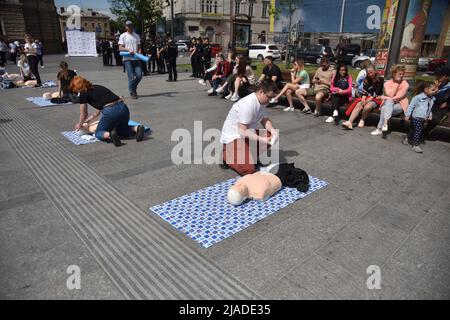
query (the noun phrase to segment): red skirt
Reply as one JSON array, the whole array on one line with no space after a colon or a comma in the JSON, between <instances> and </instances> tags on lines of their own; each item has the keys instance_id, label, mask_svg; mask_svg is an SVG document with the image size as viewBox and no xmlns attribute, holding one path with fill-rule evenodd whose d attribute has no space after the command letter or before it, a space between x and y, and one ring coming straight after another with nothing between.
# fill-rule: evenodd
<instances>
[{"instance_id":1,"label":"red skirt","mask_svg":"<svg viewBox=\"0 0 450 320\"><path fill-rule=\"evenodd\" d=\"M350 115L356 106L362 99L363 98L356 98L348 108L346 109L345 113L347 116L351 116ZM380 106L382 102L382 100L378 99L371 99L378 105L376 106Z\"/></svg>"}]
</instances>

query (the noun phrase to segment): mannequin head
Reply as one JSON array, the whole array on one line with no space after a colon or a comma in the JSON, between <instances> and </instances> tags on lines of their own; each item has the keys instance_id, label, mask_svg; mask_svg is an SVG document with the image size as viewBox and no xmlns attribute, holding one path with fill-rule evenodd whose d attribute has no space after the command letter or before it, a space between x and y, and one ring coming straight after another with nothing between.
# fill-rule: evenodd
<instances>
[{"instance_id":1,"label":"mannequin head","mask_svg":"<svg viewBox=\"0 0 450 320\"><path fill-rule=\"evenodd\" d=\"M237 206L241 204L247 199L249 194L247 186L242 183L238 181L236 184L229 189L227 197L229 203L233 205Z\"/></svg>"}]
</instances>

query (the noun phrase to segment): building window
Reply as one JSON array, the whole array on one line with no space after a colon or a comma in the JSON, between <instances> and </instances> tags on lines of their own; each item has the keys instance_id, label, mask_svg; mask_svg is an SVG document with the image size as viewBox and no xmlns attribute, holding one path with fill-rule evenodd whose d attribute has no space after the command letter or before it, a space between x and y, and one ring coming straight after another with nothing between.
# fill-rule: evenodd
<instances>
[{"instance_id":1,"label":"building window","mask_svg":"<svg viewBox=\"0 0 450 320\"><path fill-rule=\"evenodd\" d=\"M269 3L267 2L263 2L262 12L262 16L263 18L267 18L267 14Z\"/></svg>"},{"instance_id":2,"label":"building window","mask_svg":"<svg viewBox=\"0 0 450 320\"><path fill-rule=\"evenodd\" d=\"M253 17L253 8L254 4L253 3L249 3L249 10L248 15L251 17Z\"/></svg>"},{"instance_id":3,"label":"building window","mask_svg":"<svg viewBox=\"0 0 450 320\"><path fill-rule=\"evenodd\" d=\"M217 13L217 1L209 0L202 0L201 3L201 12L204 13Z\"/></svg>"},{"instance_id":4,"label":"building window","mask_svg":"<svg viewBox=\"0 0 450 320\"><path fill-rule=\"evenodd\" d=\"M234 13L235 15L240 14L240 2L241 2L240 0L236 0L235 3L235 9Z\"/></svg>"}]
</instances>

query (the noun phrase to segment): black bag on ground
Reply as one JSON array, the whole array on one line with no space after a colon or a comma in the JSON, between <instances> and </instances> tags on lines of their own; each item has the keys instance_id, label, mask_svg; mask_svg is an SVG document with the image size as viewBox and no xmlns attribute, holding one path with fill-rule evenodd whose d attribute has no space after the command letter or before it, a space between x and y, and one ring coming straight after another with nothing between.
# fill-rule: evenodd
<instances>
[{"instance_id":1,"label":"black bag on ground","mask_svg":"<svg viewBox=\"0 0 450 320\"><path fill-rule=\"evenodd\" d=\"M294 188L301 192L307 192L309 188L309 183L310 183L308 174L304 170L295 167L294 163L289 164L282 164L278 165L278 172L274 174L281 180L283 186Z\"/></svg>"},{"instance_id":2,"label":"black bag on ground","mask_svg":"<svg viewBox=\"0 0 450 320\"><path fill-rule=\"evenodd\" d=\"M49 101L51 101L51 103L58 104L63 104L71 102L68 98L53 98Z\"/></svg>"}]
</instances>

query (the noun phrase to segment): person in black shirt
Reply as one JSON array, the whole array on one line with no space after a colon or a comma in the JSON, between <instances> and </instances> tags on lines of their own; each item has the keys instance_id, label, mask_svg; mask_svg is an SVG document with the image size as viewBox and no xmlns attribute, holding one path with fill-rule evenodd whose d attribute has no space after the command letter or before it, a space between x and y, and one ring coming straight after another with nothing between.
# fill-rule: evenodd
<instances>
[{"instance_id":1,"label":"person in black shirt","mask_svg":"<svg viewBox=\"0 0 450 320\"><path fill-rule=\"evenodd\" d=\"M196 53L197 53L196 57L197 73L197 77L203 79L204 77L205 69L204 71L203 60L203 42L201 38L200 37L197 39L196 46Z\"/></svg>"},{"instance_id":2,"label":"person in black shirt","mask_svg":"<svg viewBox=\"0 0 450 320\"><path fill-rule=\"evenodd\" d=\"M158 73L162 74L166 73L165 63L164 48L165 44L164 43L162 40L159 40L157 44L157 59Z\"/></svg>"},{"instance_id":3,"label":"person in black shirt","mask_svg":"<svg viewBox=\"0 0 450 320\"><path fill-rule=\"evenodd\" d=\"M191 73L190 77L197 77L198 73L196 62L197 59L196 54L197 56L196 42L196 38L192 38L190 43L189 48L191 62L192 74Z\"/></svg>"},{"instance_id":4,"label":"person in black shirt","mask_svg":"<svg viewBox=\"0 0 450 320\"><path fill-rule=\"evenodd\" d=\"M59 67L60 65L61 70L58 72L57 77L59 84L59 97L62 98L67 98L71 99L72 93L70 89L70 85L73 78L77 75L75 71L69 69L68 66L67 62L63 61L61 61Z\"/></svg>"},{"instance_id":5,"label":"person in black shirt","mask_svg":"<svg viewBox=\"0 0 450 320\"><path fill-rule=\"evenodd\" d=\"M120 52L119 47L117 40L114 40L113 43L113 48L114 58L116 62L116 66L122 66L122 56L120 56Z\"/></svg>"},{"instance_id":6,"label":"person in black shirt","mask_svg":"<svg viewBox=\"0 0 450 320\"><path fill-rule=\"evenodd\" d=\"M149 72L155 73L157 57L157 46L155 42L154 41L150 41L149 50L150 57L149 68Z\"/></svg>"},{"instance_id":7,"label":"person in black shirt","mask_svg":"<svg viewBox=\"0 0 450 320\"><path fill-rule=\"evenodd\" d=\"M102 53L103 61L103 66L108 66L109 64L109 50L110 46L109 41L105 40L103 40L101 44Z\"/></svg>"},{"instance_id":8,"label":"person in black shirt","mask_svg":"<svg viewBox=\"0 0 450 320\"><path fill-rule=\"evenodd\" d=\"M207 38L204 38L203 47L203 57L202 61L203 65L202 67L204 71L202 72L205 73L205 71L211 67L212 49L212 47L209 42L209 38L205 37Z\"/></svg>"},{"instance_id":9,"label":"person in black shirt","mask_svg":"<svg viewBox=\"0 0 450 320\"><path fill-rule=\"evenodd\" d=\"M74 128L79 131L85 123L89 123L92 120L97 118L102 115L97 127L95 134L96 138L103 141L112 142L117 147L121 145L120 138L129 137L135 135L136 141L142 141L144 137L145 127L141 125L137 126L129 126L130 113L128 108L121 98L105 87L98 85L94 85L80 76L77 76L72 80L70 88L73 93L77 94L80 105L80 117ZM98 110L95 114L88 116L88 104Z\"/></svg>"},{"instance_id":10,"label":"person in black shirt","mask_svg":"<svg viewBox=\"0 0 450 320\"><path fill-rule=\"evenodd\" d=\"M264 67L261 75L258 81L259 82L264 81L262 80L267 79L271 80L276 83L276 84L279 90L283 87L282 82L282 74L280 69L277 65L273 63L273 57L269 56L267 56L264 60L265 67Z\"/></svg>"},{"instance_id":11,"label":"person in black shirt","mask_svg":"<svg viewBox=\"0 0 450 320\"><path fill-rule=\"evenodd\" d=\"M169 75L169 77L167 81L177 81L176 59L178 54L178 50L176 45L173 40L174 39L168 38L168 42L165 48L165 54L167 67Z\"/></svg>"}]
</instances>

